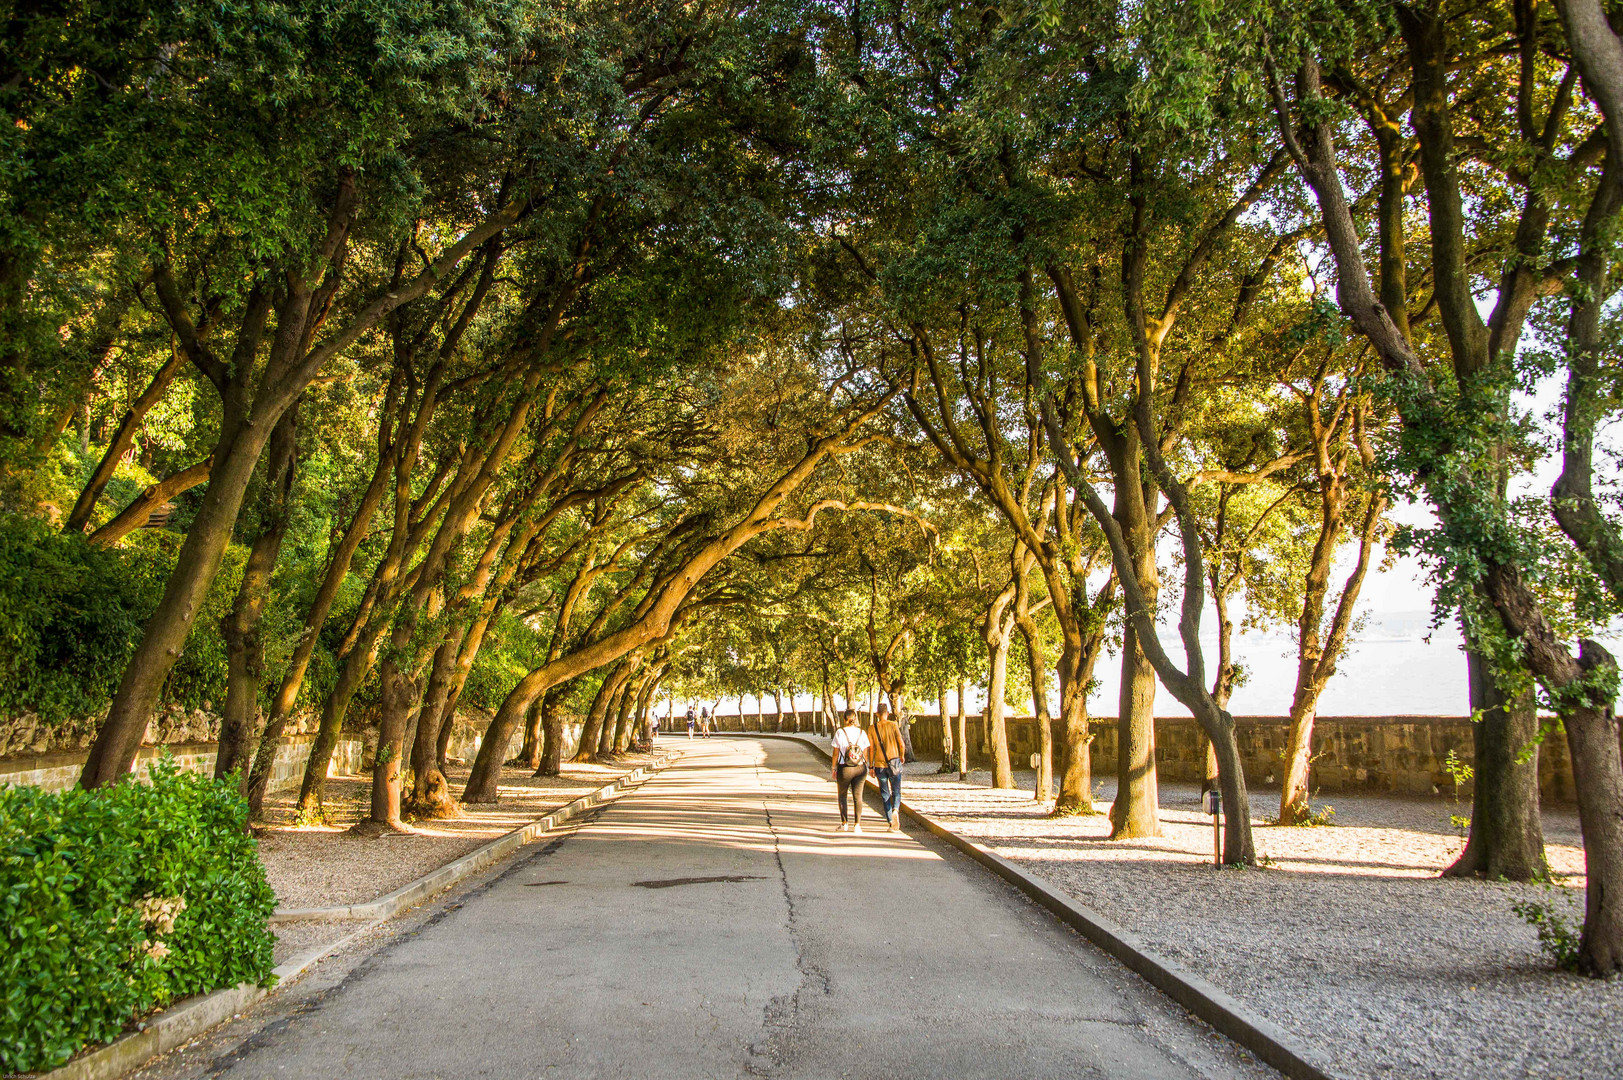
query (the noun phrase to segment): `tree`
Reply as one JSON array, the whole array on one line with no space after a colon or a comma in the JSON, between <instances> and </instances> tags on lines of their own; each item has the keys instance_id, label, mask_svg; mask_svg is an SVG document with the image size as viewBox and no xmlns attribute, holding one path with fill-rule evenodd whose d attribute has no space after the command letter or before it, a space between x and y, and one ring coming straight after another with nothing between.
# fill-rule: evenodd
<instances>
[{"instance_id":1,"label":"tree","mask_svg":"<svg viewBox=\"0 0 1623 1080\"><path fill-rule=\"evenodd\" d=\"M378 168L396 164L403 140L399 130L367 130L376 114L420 111L413 99L480 77L461 50L451 49L446 63L423 74L398 70L379 37L391 31L382 24L360 36L357 52L330 51L293 25L241 25L242 37L194 38L196 67L176 63L170 70L210 72L242 65L251 70L275 54L305 70L306 96L265 111L270 127L241 123L247 115L230 106L192 118L236 143L273 149L284 161L255 160L256 176L276 175L290 184L278 193L294 227L287 229L279 212L249 226L223 253L194 237L152 255L151 279L156 298L180 351L218 393L222 416L208 471L209 487L191 524L165 593L129 665L81 777L88 788L126 775L166 675L176 660L197 607L220 564L261 453L281 417L326 364L402 304L427 292L473 250L518 219L523 199L477 208L462 230L434 253L422 270L388 288L346 278L351 233L361 212L394 213L386 189L375 190L335 146L348 146ZM210 281L216 274L229 278L240 267L250 274L250 284L233 294L214 295ZM462 38L483 28L482 12L465 19L459 12L445 31ZM275 52L256 39L259 32L289 36ZM192 92L189 100L205 109L230 100ZM437 103L422 115L423 126L460 117L437 115ZM234 50L217 57L210 51L223 40ZM238 85L239 73L206 86ZM340 85L345 87L343 104L328 99ZM267 350L264 364L255 364L263 343Z\"/></svg>"},{"instance_id":2,"label":"tree","mask_svg":"<svg viewBox=\"0 0 1623 1080\"><path fill-rule=\"evenodd\" d=\"M1416 118L1430 221L1432 269L1447 345L1447 364L1429 364L1374 292L1338 168L1337 138L1332 119L1322 111L1323 81L1316 48L1298 53L1293 105L1269 56L1265 65L1283 142L1315 198L1338 273L1337 304L1393 376L1411 469L1438 512L1440 525L1429 546L1453 567L1441 598L1461 604L1475 645L1493 657L1501 685L1521 668L1533 674L1564 724L1572 754L1590 879L1579 963L1587 971L1606 974L1623 964L1623 828L1612 811L1623 796L1623 763L1616 751L1615 663L1600 645L1582 638L1576 655L1565 648L1537 589L1540 561L1518 536L1502 502L1484 502L1480 492L1501 490L1507 440L1503 379L1529 310L1548 280L1564 285L1568 270L1531 256L1550 223L1554 192L1530 189L1518 226L1516 259L1506 261L1494 309L1486 321L1475 306L1466 236L1467 221L1454 156L1454 100L1446 74L1453 47L1440 11L1407 12L1402 29L1415 80ZM1569 357L1587 354L1584 329L1597 312L1610 251L1601 233L1620 205L1615 174L1605 171L1579 195L1582 219L1571 264L1578 287L1569 301ZM1595 4L1560 5L1574 60L1614 139L1623 99L1611 96L1621 45ZM1564 128L1565 104L1535 125L1531 103L1538 64L1522 67L1516 116L1527 141L1546 143L1549 159ZM1582 477L1590 440L1580 404L1562 419L1576 474ZM1606 581L1605 547L1594 545L1595 534L1569 536L1589 567ZM1544 25L1530 20L1516 36L1524 57L1535 60ZM1578 363L1569 399L1584 400L1583 366ZM1588 162L1581 143L1564 164L1582 171Z\"/></svg>"}]
</instances>

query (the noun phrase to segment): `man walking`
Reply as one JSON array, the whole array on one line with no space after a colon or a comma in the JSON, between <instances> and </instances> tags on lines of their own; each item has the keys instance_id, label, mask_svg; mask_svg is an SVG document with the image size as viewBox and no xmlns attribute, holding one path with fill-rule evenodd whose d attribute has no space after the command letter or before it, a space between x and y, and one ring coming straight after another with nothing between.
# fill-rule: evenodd
<instances>
[{"instance_id":1,"label":"man walking","mask_svg":"<svg viewBox=\"0 0 1623 1080\"><path fill-rule=\"evenodd\" d=\"M685 718L687 731L687 736L690 740L693 739L696 722L695 712L691 704L687 709Z\"/></svg>"},{"instance_id":2,"label":"man walking","mask_svg":"<svg viewBox=\"0 0 1623 1080\"><path fill-rule=\"evenodd\" d=\"M881 703L869 733L869 758L879 785L882 807L890 831L899 831L900 790L905 751L899 728L891 717L888 704Z\"/></svg>"}]
</instances>

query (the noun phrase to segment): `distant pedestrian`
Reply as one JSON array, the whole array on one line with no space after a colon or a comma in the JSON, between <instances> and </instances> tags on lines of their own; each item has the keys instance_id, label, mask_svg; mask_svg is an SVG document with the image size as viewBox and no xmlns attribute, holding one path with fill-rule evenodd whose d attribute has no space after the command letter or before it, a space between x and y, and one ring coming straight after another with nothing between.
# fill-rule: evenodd
<instances>
[{"instance_id":1,"label":"distant pedestrian","mask_svg":"<svg viewBox=\"0 0 1623 1080\"><path fill-rule=\"evenodd\" d=\"M863 787L868 771L869 736L858 726L856 710L848 708L844 714L842 727L833 735L832 777L836 783L841 821L837 831L863 832L860 821L863 805ZM848 795L852 805L848 814Z\"/></svg>"},{"instance_id":2,"label":"distant pedestrian","mask_svg":"<svg viewBox=\"0 0 1623 1080\"><path fill-rule=\"evenodd\" d=\"M869 758L879 785L882 807L890 831L899 831L899 822L900 792L905 754L905 749L899 727L890 716L889 705L881 703L873 723L868 732L870 743Z\"/></svg>"},{"instance_id":3,"label":"distant pedestrian","mask_svg":"<svg viewBox=\"0 0 1623 1080\"><path fill-rule=\"evenodd\" d=\"M701 733L704 738L709 738L711 734L711 715L708 706L701 707L700 714L700 721Z\"/></svg>"},{"instance_id":4,"label":"distant pedestrian","mask_svg":"<svg viewBox=\"0 0 1623 1080\"><path fill-rule=\"evenodd\" d=\"M686 712L685 720L686 718L687 735L690 740L693 738L696 724L696 716L693 707L689 706Z\"/></svg>"}]
</instances>

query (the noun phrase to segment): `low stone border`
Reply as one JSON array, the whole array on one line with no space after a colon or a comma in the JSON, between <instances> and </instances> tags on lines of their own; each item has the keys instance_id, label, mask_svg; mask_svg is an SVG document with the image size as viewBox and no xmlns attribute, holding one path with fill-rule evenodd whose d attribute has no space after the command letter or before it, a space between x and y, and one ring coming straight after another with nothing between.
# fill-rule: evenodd
<instances>
[{"instance_id":1,"label":"low stone border","mask_svg":"<svg viewBox=\"0 0 1623 1080\"><path fill-rule=\"evenodd\" d=\"M272 923L303 921L341 921L357 919L383 919L485 868L511 851L644 781L680 755L677 751L655 752L663 754L649 769L641 767L545 816L509 832L376 900L358 904L323 907L278 909L268 920Z\"/></svg>"},{"instance_id":2,"label":"low stone border","mask_svg":"<svg viewBox=\"0 0 1623 1080\"><path fill-rule=\"evenodd\" d=\"M904 797L901 806L903 814L993 872L1196 1016L1292 1080L1336 1080L1334 1075L1305 1044L1281 1027L1250 1011L1248 1007L1210 982L1149 951L1137 937L1084 906L1070 896L972 840L965 838L909 805ZM794 734L750 733L746 737L786 739L808 747L832 761L830 753L810 738Z\"/></svg>"},{"instance_id":3,"label":"low stone border","mask_svg":"<svg viewBox=\"0 0 1623 1080\"><path fill-rule=\"evenodd\" d=\"M303 920L332 921L367 918L367 924L348 935L273 968L274 984L270 987L247 983L190 999L163 1011L135 1032L81 1056L51 1072L39 1075L41 1080L113 1080L186 1043L215 1026L233 1018L403 909L485 868L514 849L640 783L682 755L680 751L664 751L650 769L642 767L548 815L508 833L388 895L370 903L335 907L279 910L270 917L269 923Z\"/></svg>"}]
</instances>

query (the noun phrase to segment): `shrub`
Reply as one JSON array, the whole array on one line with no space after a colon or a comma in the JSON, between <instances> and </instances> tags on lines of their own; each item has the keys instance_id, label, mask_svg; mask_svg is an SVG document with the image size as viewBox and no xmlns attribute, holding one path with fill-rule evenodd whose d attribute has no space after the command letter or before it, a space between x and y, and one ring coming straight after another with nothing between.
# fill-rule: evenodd
<instances>
[{"instance_id":1,"label":"shrub","mask_svg":"<svg viewBox=\"0 0 1623 1080\"><path fill-rule=\"evenodd\" d=\"M1545 883L1545 901L1531 900L1512 903L1512 911L1535 929L1541 950L1560 970L1577 971L1580 954L1582 915L1572 891ZM1558 895L1563 902L1559 904L1555 901Z\"/></svg>"},{"instance_id":2,"label":"shrub","mask_svg":"<svg viewBox=\"0 0 1623 1080\"><path fill-rule=\"evenodd\" d=\"M94 714L113 694L124 662L138 637L143 619L155 604L146 604L139 582L125 572L120 552L99 549L30 518L10 516L0 520L0 715L34 711L50 724Z\"/></svg>"},{"instance_id":3,"label":"shrub","mask_svg":"<svg viewBox=\"0 0 1623 1080\"><path fill-rule=\"evenodd\" d=\"M156 608L184 537L164 530L147 530L133 535L115 549L98 549L39 520L20 515L0 515L0 716L34 712L50 726L97 715L111 700L126 662L139 641L145 621ZM245 549L233 545L195 617L184 653L166 683L164 698L191 707L224 698L226 663L218 622L229 610L240 580Z\"/></svg>"},{"instance_id":4,"label":"shrub","mask_svg":"<svg viewBox=\"0 0 1623 1080\"><path fill-rule=\"evenodd\" d=\"M58 1067L81 1048L117 1037L130 1021L175 999L270 977L274 939L266 923L276 903L246 827L247 807L233 783L181 772L167 757L153 764L150 784L122 783L98 790L51 793L25 787L0 790L0 1074Z\"/></svg>"}]
</instances>

